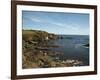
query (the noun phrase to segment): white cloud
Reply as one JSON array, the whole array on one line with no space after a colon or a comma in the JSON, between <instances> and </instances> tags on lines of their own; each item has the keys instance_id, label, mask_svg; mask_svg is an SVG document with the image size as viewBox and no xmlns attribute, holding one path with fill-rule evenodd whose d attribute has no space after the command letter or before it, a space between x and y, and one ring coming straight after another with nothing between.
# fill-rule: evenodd
<instances>
[{"instance_id":1,"label":"white cloud","mask_svg":"<svg viewBox=\"0 0 100 80\"><path fill-rule=\"evenodd\" d=\"M51 23L58 26L64 26L65 24L58 22L60 23L56 22Z\"/></svg>"},{"instance_id":2,"label":"white cloud","mask_svg":"<svg viewBox=\"0 0 100 80\"><path fill-rule=\"evenodd\" d=\"M41 20L40 19L32 18L31 17L31 21L36 22L41 22Z\"/></svg>"}]
</instances>

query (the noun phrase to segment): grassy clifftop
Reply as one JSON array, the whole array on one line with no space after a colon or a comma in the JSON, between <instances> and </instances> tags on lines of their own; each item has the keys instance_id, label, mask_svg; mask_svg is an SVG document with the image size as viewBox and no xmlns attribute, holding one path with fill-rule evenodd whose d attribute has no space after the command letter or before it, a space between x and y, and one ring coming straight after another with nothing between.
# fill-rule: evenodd
<instances>
[{"instance_id":1,"label":"grassy clifftop","mask_svg":"<svg viewBox=\"0 0 100 80\"><path fill-rule=\"evenodd\" d=\"M56 35L49 33L45 31L35 30L23 30L22 32L23 40L28 41L35 41L39 42L52 39L56 39L58 37Z\"/></svg>"}]
</instances>

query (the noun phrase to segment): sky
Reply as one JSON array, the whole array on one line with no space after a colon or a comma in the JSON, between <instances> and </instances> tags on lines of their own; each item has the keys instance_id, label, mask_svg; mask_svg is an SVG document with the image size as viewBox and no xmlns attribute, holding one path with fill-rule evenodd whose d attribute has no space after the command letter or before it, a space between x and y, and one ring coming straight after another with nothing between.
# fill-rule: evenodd
<instances>
[{"instance_id":1,"label":"sky","mask_svg":"<svg viewBox=\"0 0 100 80\"><path fill-rule=\"evenodd\" d=\"M27 29L31 30L29 29L35 30L39 30L46 31L50 33L59 34L74 35L89 35L89 14L83 13L76 13L60 12L46 12L40 11L42 12L38 11L22 11L22 25L23 29Z\"/></svg>"}]
</instances>

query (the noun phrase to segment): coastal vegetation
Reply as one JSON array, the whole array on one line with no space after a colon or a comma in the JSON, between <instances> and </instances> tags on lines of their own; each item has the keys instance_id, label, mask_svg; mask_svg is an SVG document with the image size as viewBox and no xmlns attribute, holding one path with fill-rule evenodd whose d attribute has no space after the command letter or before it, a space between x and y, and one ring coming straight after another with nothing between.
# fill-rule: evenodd
<instances>
[{"instance_id":1,"label":"coastal vegetation","mask_svg":"<svg viewBox=\"0 0 100 80\"><path fill-rule=\"evenodd\" d=\"M61 56L63 56L64 53L59 52L55 51L51 51L50 48L57 48L61 46L56 44L52 43L54 44L50 44L48 43L52 40L60 39L59 38L57 35L51 33L45 32L47 31L35 30L22 30L22 67L23 69L32 68L43 68L58 67L66 67L75 66L82 65L83 63L82 61L71 59L62 60L58 57ZM62 39L64 38L62 37L60 38ZM71 39L70 37L67 39ZM86 46L88 46L87 44Z\"/></svg>"}]
</instances>

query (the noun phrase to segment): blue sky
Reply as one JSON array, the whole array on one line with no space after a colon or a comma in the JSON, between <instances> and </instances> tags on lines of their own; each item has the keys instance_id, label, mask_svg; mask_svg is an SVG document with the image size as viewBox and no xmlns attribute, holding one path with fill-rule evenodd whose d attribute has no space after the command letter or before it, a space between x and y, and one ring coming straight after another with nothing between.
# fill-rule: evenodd
<instances>
[{"instance_id":1,"label":"blue sky","mask_svg":"<svg viewBox=\"0 0 100 80\"><path fill-rule=\"evenodd\" d=\"M61 34L76 35L89 35L89 14L81 13L69 13L65 12L67 13L61 12L48 12L32 11L22 11L22 21L23 29L28 29L39 30L46 31L50 33Z\"/></svg>"}]
</instances>

